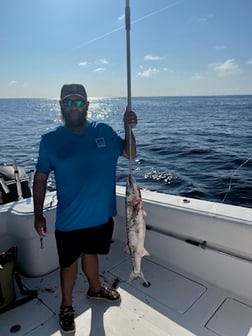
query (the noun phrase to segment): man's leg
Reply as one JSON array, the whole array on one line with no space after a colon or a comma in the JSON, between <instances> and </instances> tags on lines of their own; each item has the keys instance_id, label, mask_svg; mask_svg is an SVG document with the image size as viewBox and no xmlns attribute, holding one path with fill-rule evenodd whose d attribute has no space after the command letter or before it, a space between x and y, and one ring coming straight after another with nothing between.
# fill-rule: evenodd
<instances>
[{"instance_id":1,"label":"man's leg","mask_svg":"<svg viewBox=\"0 0 252 336\"><path fill-rule=\"evenodd\" d=\"M60 273L61 286L62 294L62 298L61 307L72 306L72 294L74 286L76 280L78 265L78 261L77 259L74 263L67 267L63 268L61 268Z\"/></svg>"},{"instance_id":2,"label":"man's leg","mask_svg":"<svg viewBox=\"0 0 252 336\"><path fill-rule=\"evenodd\" d=\"M99 265L98 256L96 255L86 254L82 254L82 269L86 276L89 284L89 289L95 292L96 292L100 291L101 287L102 287L99 279Z\"/></svg>"},{"instance_id":3,"label":"man's leg","mask_svg":"<svg viewBox=\"0 0 252 336\"><path fill-rule=\"evenodd\" d=\"M120 302L121 298L119 293L116 289L110 288L105 288L101 283L99 279L99 266L98 257L97 255L83 254L82 257L82 268L88 280L89 285L89 289L87 293L87 298L93 300L100 300L110 302Z\"/></svg>"},{"instance_id":4,"label":"man's leg","mask_svg":"<svg viewBox=\"0 0 252 336\"><path fill-rule=\"evenodd\" d=\"M60 276L62 296L61 306L59 316L59 324L61 328L64 332L75 332L74 310L72 306L72 296L74 285L76 280L78 265L78 258L74 263L67 267L61 268L60 271Z\"/></svg>"}]
</instances>

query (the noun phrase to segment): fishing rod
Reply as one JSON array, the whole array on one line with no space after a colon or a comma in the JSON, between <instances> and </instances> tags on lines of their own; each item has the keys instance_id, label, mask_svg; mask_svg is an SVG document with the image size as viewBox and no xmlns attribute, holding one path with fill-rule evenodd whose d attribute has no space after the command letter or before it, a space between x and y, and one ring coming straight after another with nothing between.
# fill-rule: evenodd
<instances>
[{"instance_id":1,"label":"fishing rod","mask_svg":"<svg viewBox=\"0 0 252 336\"><path fill-rule=\"evenodd\" d=\"M130 7L129 0L126 0L125 15L125 19L126 39L126 50L127 70L127 111L131 111L132 110L132 106L131 85L131 57L130 36L131 23L130 14ZM132 143L132 138L131 127L129 124L129 174L133 173L132 172L132 147L131 149Z\"/></svg>"},{"instance_id":2,"label":"fishing rod","mask_svg":"<svg viewBox=\"0 0 252 336\"><path fill-rule=\"evenodd\" d=\"M222 247L217 244L212 243L205 240L201 240L201 241L196 238L177 233L176 233L162 229L156 228L148 224L146 226L146 230L158 233L186 243L192 245L196 247L200 247L201 249L213 251L221 254L230 256L234 258L235 258L252 263L252 258L241 253L233 251L230 249L225 247Z\"/></svg>"},{"instance_id":3,"label":"fishing rod","mask_svg":"<svg viewBox=\"0 0 252 336\"><path fill-rule=\"evenodd\" d=\"M23 199L22 190L21 183L20 179L19 172L16 162L15 158L13 161L13 166L14 172L16 183L17 188L18 200L22 200Z\"/></svg>"}]
</instances>

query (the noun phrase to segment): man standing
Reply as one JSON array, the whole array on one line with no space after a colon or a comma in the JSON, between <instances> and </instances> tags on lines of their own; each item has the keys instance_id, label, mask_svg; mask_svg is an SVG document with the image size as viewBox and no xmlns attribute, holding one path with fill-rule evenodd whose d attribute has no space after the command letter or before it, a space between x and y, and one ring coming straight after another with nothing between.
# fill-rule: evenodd
<instances>
[{"instance_id":1,"label":"man standing","mask_svg":"<svg viewBox=\"0 0 252 336\"><path fill-rule=\"evenodd\" d=\"M75 330L74 311L72 304L72 294L77 274L78 260L80 256L82 269L87 278L89 285L86 298L96 300L104 300L110 302L117 302L121 300L119 292L114 289L106 288L100 283L99 274L98 254L108 254L113 231L113 218L116 214L116 197L115 193L117 160L120 155L129 158L130 153L133 160L136 155L136 147L134 135L131 129L137 124L137 118L134 112L125 110L124 119L125 138L123 139L107 124L87 120L87 113L89 104L85 88L80 84L67 84L62 87L60 104L62 117L64 125L42 136L40 144L38 160L34 179L33 190L35 221L34 226L40 236L46 236L46 221L43 215L43 208L48 176L50 172L54 170L58 202L55 229L55 234L59 259L62 298L59 316L59 324L64 332L71 332Z\"/></svg>"}]
</instances>

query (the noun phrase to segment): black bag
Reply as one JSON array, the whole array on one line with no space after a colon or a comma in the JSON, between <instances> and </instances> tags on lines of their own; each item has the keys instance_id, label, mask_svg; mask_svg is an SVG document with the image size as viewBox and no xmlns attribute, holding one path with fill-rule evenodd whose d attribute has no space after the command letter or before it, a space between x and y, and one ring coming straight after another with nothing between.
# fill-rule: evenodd
<instances>
[{"instance_id":1,"label":"black bag","mask_svg":"<svg viewBox=\"0 0 252 336\"><path fill-rule=\"evenodd\" d=\"M19 275L15 269L15 262L17 258L17 247L14 246L6 251L0 254L0 313L2 313L25 303L38 296L36 290L29 290L24 287L22 283ZM15 281L16 281L18 287L20 292L24 296L16 300Z\"/></svg>"}]
</instances>

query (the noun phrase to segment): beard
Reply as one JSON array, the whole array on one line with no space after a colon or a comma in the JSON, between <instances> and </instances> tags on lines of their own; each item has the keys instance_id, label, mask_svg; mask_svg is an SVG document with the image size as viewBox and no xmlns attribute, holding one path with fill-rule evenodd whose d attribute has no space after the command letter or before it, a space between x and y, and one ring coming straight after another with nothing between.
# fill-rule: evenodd
<instances>
[{"instance_id":1,"label":"beard","mask_svg":"<svg viewBox=\"0 0 252 336\"><path fill-rule=\"evenodd\" d=\"M62 118L66 127L71 129L76 130L83 129L86 125L87 121L86 116L87 118L87 110L83 111L82 109L82 111L75 109L77 110L72 110L67 112L64 110L62 110Z\"/></svg>"}]
</instances>

